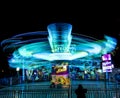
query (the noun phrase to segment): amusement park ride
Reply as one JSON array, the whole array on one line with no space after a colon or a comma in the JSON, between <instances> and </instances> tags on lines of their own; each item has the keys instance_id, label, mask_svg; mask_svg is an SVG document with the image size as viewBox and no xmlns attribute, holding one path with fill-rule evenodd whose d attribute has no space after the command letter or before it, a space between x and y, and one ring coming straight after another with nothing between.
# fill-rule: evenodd
<instances>
[{"instance_id":1,"label":"amusement park ride","mask_svg":"<svg viewBox=\"0 0 120 98\"><path fill-rule=\"evenodd\" d=\"M23 70L33 70L38 69L42 66L45 66L51 68L52 78L51 82L66 84L67 86L70 82L69 71L69 67L73 67L77 66L84 69L84 64L79 64L79 63L75 65L73 63L77 61L83 61L81 62L87 61L91 61L91 62L95 61L100 64L102 59L100 58L104 55L109 54L115 49L117 45L117 41L115 38L105 35L103 40L101 40L85 35L81 34L77 34L73 32L72 31L72 25L68 23L53 23L47 26L47 31L30 32L16 35L8 39L3 40L1 44L3 48L3 50L9 54L8 61L10 67L14 68L18 68L18 67ZM108 62L103 64L104 66L104 71L106 71L105 66L107 66L107 64L111 64L109 65L112 66L112 62ZM91 69L96 67L91 64L89 66L88 64L88 69ZM23 75L25 75L25 71L23 71ZM59 64L56 63L59 62Z\"/></svg>"}]
</instances>

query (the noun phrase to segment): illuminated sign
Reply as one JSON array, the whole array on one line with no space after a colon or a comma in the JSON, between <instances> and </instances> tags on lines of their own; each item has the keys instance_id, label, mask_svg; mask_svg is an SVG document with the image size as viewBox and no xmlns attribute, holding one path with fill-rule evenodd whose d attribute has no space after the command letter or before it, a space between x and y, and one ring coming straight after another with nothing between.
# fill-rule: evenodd
<instances>
[{"instance_id":1,"label":"illuminated sign","mask_svg":"<svg viewBox=\"0 0 120 98\"><path fill-rule=\"evenodd\" d=\"M104 54L102 57L102 61L106 61L111 60L111 54Z\"/></svg>"},{"instance_id":2,"label":"illuminated sign","mask_svg":"<svg viewBox=\"0 0 120 98\"><path fill-rule=\"evenodd\" d=\"M105 61L107 62L102 62L102 68L103 72L112 72L113 64L112 65L111 61Z\"/></svg>"}]
</instances>

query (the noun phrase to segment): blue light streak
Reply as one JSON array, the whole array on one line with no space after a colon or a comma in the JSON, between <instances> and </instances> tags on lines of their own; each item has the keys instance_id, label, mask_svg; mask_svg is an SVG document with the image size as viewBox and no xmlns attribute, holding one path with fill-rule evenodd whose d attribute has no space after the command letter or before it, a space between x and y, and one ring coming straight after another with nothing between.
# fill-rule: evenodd
<instances>
[{"instance_id":1,"label":"blue light streak","mask_svg":"<svg viewBox=\"0 0 120 98\"><path fill-rule=\"evenodd\" d=\"M5 51L9 51L12 55L10 59L8 60L10 67L14 67L15 68L20 67L18 68L23 68L22 66L23 60L25 61L24 64L25 65L24 68L27 69L32 69L37 68L41 66L47 62L58 60L68 60L68 61L85 58L89 58L94 59L95 57L99 57L103 54L112 52L116 47L117 43L117 41L116 39L109 36L105 35L103 40L99 40L95 38L88 36L80 34L72 33L72 25L67 23L54 23L47 26L48 31L29 32L21 34L16 35L11 38L2 41L1 45L3 46L3 50Z\"/></svg>"}]
</instances>

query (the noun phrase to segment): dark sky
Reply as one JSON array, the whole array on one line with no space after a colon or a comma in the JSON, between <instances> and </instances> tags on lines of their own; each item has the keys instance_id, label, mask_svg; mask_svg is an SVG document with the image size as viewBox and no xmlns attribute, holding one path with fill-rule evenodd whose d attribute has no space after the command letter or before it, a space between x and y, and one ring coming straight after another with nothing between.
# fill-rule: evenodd
<instances>
[{"instance_id":1,"label":"dark sky","mask_svg":"<svg viewBox=\"0 0 120 98\"><path fill-rule=\"evenodd\" d=\"M72 32L75 33L80 33L98 38L102 38L104 34L105 34L116 37L118 39L119 39L120 25L120 18L117 16L110 13L109 14L103 13L79 13L79 15L76 11L76 13L63 14L65 13L53 14L52 13L46 14L38 12L40 13L39 15L35 15L18 13L11 14L11 13L6 14L2 14L0 17L0 42L5 39L9 38L14 35L21 33L36 31L47 31L47 25L49 25L51 23L60 22L64 22L69 23L73 25L73 29ZM2 52L2 47L0 47L0 68L2 68L8 66L6 61L7 61L6 55Z\"/></svg>"}]
</instances>

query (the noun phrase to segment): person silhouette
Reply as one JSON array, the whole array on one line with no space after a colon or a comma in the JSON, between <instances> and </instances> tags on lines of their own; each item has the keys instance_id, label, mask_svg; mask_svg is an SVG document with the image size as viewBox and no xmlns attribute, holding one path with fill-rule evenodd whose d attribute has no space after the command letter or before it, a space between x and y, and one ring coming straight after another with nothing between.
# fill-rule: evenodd
<instances>
[{"instance_id":1,"label":"person silhouette","mask_svg":"<svg viewBox=\"0 0 120 98\"><path fill-rule=\"evenodd\" d=\"M80 84L79 83L77 90L76 88L75 92L77 96L77 98L86 98L85 92L86 93L87 93L87 89L84 89L82 85Z\"/></svg>"}]
</instances>

